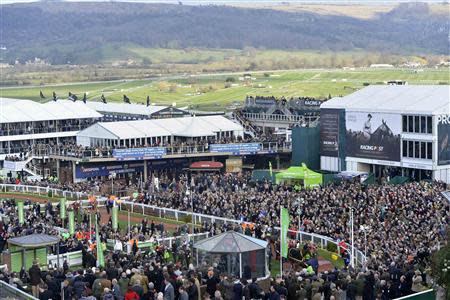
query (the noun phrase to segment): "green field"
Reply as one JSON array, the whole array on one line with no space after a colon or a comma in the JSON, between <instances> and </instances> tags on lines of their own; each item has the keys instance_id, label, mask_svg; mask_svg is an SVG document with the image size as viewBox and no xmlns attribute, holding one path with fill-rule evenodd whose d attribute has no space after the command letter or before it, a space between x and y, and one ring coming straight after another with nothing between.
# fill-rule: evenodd
<instances>
[{"instance_id":1,"label":"green field","mask_svg":"<svg viewBox=\"0 0 450 300\"><path fill-rule=\"evenodd\" d=\"M241 80L243 73L234 73L211 75L199 75L163 77L156 79L82 83L28 87L0 88L0 96L5 97L27 99L41 101L39 94L40 89L47 98L43 101L49 101L54 90L60 98L66 98L69 91L78 94L81 98L83 93L87 92L89 101L99 101L100 95L104 94L108 101L122 101L122 95L126 94L133 103L144 103L148 94L151 98L153 103L186 107L203 110L221 110L229 108L235 101L242 102L246 95L284 96L286 97L305 96L324 98L331 96L347 95L363 87L364 83L375 84L382 84L390 80L406 80L410 84L423 84L427 85L436 84L450 84L450 74L447 68L435 69L424 69L418 73L410 69L367 69L337 70L318 69L287 71L270 71L250 72L253 80L245 82ZM227 84L226 79L231 77L234 81Z\"/></svg>"}]
</instances>

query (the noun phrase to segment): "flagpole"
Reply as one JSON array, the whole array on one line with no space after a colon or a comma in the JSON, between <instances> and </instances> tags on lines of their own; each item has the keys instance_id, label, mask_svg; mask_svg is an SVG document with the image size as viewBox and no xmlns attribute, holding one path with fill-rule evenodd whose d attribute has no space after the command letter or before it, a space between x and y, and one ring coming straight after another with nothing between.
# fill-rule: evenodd
<instances>
[{"instance_id":1,"label":"flagpole","mask_svg":"<svg viewBox=\"0 0 450 300\"><path fill-rule=\"evenodd\" d=\"M283 263L282 259L283 257L282 250L283 238L282 221L282 208L280 205L280 276L282 276L283 272Z\"/></svg>"},{"instance_id":2,"label":"flagpole","mask_svg":"<svg viewBox=\"0 0 450 300\"><path fill-rule=\"evenodd\" d=\"M353 207L351 207L351 242L352 246L351 253L351 265L353 269L354 267L354 233L354 216Z\"/></svg>"}]
</instances>

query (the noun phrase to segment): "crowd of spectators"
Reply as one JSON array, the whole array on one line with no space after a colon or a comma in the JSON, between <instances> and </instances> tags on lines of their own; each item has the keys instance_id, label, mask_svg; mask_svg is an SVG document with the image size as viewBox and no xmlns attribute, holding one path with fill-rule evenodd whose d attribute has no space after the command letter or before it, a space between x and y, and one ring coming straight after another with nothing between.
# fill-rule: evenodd
<instances>
[{"instance_id":1,"label":"crowd of spectators","mask_svg":"<svg viewBox=\"0 0 450 300\"><path fill-rule=\"evenodd\" d=\"M90 232L82 238L68 237L61 248L70 251L83 248L84 266L81 270L70 269L67 265L59 269L41 270L40 280L34 291L41 290L41 299L59 299L58 283L63 283L65 299L112 299L200 299L200 285L206 285L207 297L218 299L333 299L355 299L358 295L366 299L391 299L418 291L430 285L429 266L431 253L438 249L445 240L450 217L449 205L439 193L446 188L444 184L436 182L417 182L400 185L381 185L365 186L355 182L348 182L307 190L287 185L274 185L266 181L255 182L250 180L250 174L199 174L193 175L181 172L153 174L135 201L187 211L191 210L193 202L195 212L253 222L257 225L251 228L232 228L204 222L198 231L216 234L232 229L269 241L277 248L278 234L274 227L279 225L279 207L283 206L289 209L291 216L291 228L311 232L328 236L336 240L350 241L350 210L354 212L355 247L361 250L367 248L367 264L362 268L324 271L290 270L281 277L273 277L269 289L264 292L258 284L250 279L236 278L234 274L225 274L215 266L205 266L204 270L192 266L189 243L184 242L174 249L159 247L144 253L129 243L131 236L140 241L168 235L163 226L145 221L134 226L130 232L113 233L110 222L100 227L101 240L116 239L122 243L124 251L106 252L106 268L95 268L94 233L89 228L89 221L83 211L77 212L77 231ZM61 225L52 208L47 204L43 213L38 213L36 203L26 216L30 222L20 226L10 212L14 206L13 202L3 201L0 207L0 213L9 217L0 229L2 247L9 236L39 232L55 234L55 226ZM1 278L19 286L18 282L32 283L32 270L20 274L2 273ZM188 231L187 227L179 227L175 234L183 235ZM141 278L130 283L133 277ZM120 280L129 282L120 285ZM290 247L296 247L296 240Z\"/></svg>"}]
</instances>

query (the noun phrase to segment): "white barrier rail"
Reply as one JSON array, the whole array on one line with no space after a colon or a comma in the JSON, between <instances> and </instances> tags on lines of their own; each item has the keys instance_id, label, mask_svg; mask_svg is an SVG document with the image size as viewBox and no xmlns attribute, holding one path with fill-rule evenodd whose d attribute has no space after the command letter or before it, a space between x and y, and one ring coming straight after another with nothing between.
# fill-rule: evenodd
<instances>
[{"instance_id":1,"label":"white barrier rail","mask_svg":"<svg viewBox=\"0 0 450 300\"><path fill-rule=\"evenodd\" d=\"M48 196L53 197L64 197L74 199L79 199L89 196L83 192L75 192L62 190L54 188L27 185L5 184L0 184L0 191L5 193L9 192L13 192L30 193Z\"/></svg>"},{"instance_id":2,"label":"white barrier rail","mask_svg":"<svg viewBox=\"0 0 450 300\"><path fill-rule=\"evenodd\" d=\"M0 281L0 298L3 299L17 299L34 300L38 300L38 298L36 298L29 294L11 285L3 281Z\"/></svg>"},{"instance_id":3,"label":"white barrier rail","mask_svg":"<svg viewBox=\"0 0 450 300\"><path fill-rule=\"evenodd\" d=\"M192 223L196 225L204 222L222 224L243 224L240 220L229 219L227 218L195 213L168 208L164 208L146 204L125 200L130 198L125 196L120 202L119 209L144 216L150 216L175 220L181 223ZM310 241L317 245L322 249L326 249L328 243L335 244L339 250L339 242L329 237L301 231L289 230L289 232L295 234L297 239L301 242ZM1 190L25 192L32 192L39 193L40 190L46 190L45 187L28 186L24 185L0 184ZM367 259L363 252L355 247L355 265L364 266ZM106 201L106 198L99 198L97 201L100 206L104 205ZM87 207L90 205L88 200L81 200L82 206ZM67 191L52 189L52 190L59 191L54 194L62 194ZM75 196L79 196L78 200L82 197L83 193L76 193ZM348 249L351 249L351 245L346 243ZM280 230L279 226L274 229ZM70 192L73 196L75 193Z\"/></svg>"}]
</instances>

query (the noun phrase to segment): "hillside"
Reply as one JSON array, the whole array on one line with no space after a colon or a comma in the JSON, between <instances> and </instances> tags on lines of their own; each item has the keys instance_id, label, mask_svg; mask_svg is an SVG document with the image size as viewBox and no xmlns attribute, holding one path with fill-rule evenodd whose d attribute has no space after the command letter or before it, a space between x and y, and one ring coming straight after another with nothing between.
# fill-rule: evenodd
<instances>
[{"instance_id":1,"label":"hillside","mask_svg":"<svg viewBox=\"0 0 450 300\"><path fill-rule=\"evenodd\" d=\"M230 7L226 6L197 6L110 2L112 3L69 3L37 3L2 5L3 46L8 49L2 53L4 62L10 62L18 58L24 60L39 57L47 59L54 64L76 63L83 64L102 62L108 54L102 47L112 45L130 44L146 48L170 48L174 49L192 47L220 49L241 49L248 47L263 49L341 51L351 51L358 50L400 54L448 54L449 22L445 15L435 14L425 5L413 6L401 6L385 13L381 12L375 17L367 19L338 15L330 15L301 11L288 12L280 10Z\"/></svg>"}]
</instances>

